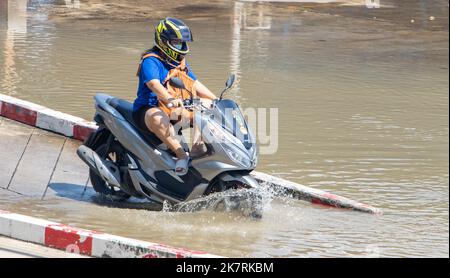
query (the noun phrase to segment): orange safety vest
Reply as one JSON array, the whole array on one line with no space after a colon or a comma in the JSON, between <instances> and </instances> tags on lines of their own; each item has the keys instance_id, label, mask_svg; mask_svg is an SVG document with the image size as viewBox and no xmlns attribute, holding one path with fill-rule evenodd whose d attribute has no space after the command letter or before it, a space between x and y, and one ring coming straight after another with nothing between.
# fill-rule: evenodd
<instances>
[{"instance_id":1,"label":"orange safety vest","mask_svg":"<svg viewBox=\"0 0 450 278\"><path fill-rule=\"evenodd\" d=\"M166 88L173 98L179 98L183 100L191 98L188 90L192 93L193 97L196 97L195 82L192 78L188 76L188 69L185 63L185 59L183 59L178 66L171 64L169 65L176 66L169 71L167 75L162 84ZM187 90L184 89L174 88L170 86L169 81L171 77L176 77L180 78L183 82ZM158 99L158 105L160 109L164 112L172 119L171 115L175 112L174 110L178 107L172 108L168 108L165 103ZM162 61L167 63L163 58L158 55L154 53L149 53L143 55L140 62L138 67L137 76L139 76L141 68L142 62L147 58L151 57L155 57ZM191 121L193 118L193 112L189 110L189 114Z\"/></svg>"}]
</instances>

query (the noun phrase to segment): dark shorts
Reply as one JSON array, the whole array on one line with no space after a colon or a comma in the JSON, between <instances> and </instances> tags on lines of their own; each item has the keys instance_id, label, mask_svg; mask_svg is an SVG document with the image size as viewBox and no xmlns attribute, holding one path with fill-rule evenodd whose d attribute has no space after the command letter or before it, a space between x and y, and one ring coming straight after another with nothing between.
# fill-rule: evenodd
<instances>
[{"instance_id":1,"label":"dark shorts","mask_svg":"<svg viewBox=\"0 0 450 278\"><path fill-rule=\"evenodd\" d=\"M148 129L145 123L145 115L147 111L147 110L156 106L145 105L141 107L136 111L134 111L132 115L135 122L138 126L139 128L144 130L148 130Z\"/></svg>"},{"instance_id":2,"label":"dark shorts","mask_svg":"<svg viewBox=\"0 0 450 278\"><path fill-rule=\"evenodd\" d=\"M132 113L133 119L134 121L138 126L141 129L148 131L150 129L146 126L145 121L145 115L148 109L155 107L159 107L157 105L153 106L149 105L145 105L141 107L136 111ZM171 125L175 125L178 121L179 120L170 120ZM190 126L192 127L192 120Z\"/></svg>"}]
</instances>

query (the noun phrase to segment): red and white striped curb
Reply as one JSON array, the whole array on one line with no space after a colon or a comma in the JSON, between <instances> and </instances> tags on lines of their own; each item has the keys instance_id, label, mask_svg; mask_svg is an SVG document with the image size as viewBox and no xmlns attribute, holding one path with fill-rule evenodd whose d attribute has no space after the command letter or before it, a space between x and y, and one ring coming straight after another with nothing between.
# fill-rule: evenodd
<instances>
[{"instance_id":1,"label":"red and white striped curb","mask_svg":"<svg viewBox=\"0 0 450 278\"><path fill-rule=\"evenodd\" d=\"M349 209L378 215L382 215L382 210L344 197L332 194L322 190L312 188L280 178L275 177L261 172L253 171L251 174L258 182L265 183L273 188L276 192L280 192L301 200L308 201L314 204L318 204L333 207Z\"/></svg>"},{"instance_id":2,"label":"red and white striped curb","mask_svg":"<svg viewBox=\"0 0 450 278\"><path fill-rule=\"evenodd\" d=\"M94 257L129 258L213 258L218 256L202 252L168 246L166 245L148 242L82 229L72 227L62 224L23 215L0 210L0 235L16 239L39 244L52 248L63 250L68 252L81 254Z\"/></svg>"},{"instance_id":3,"label":"red and white striped curb","mask_svg":"<svg viewBox=\"0 0 450 278\"><path fill-rule=\"evenodd\" d=\"M0 94L0 115L4 117L43 129L48 130L79 140L83 140L93 131L98 127L92 122L87 121L81 118L77 117L57 111L29 102L5 95Z\"/></svg>"},{"instance_id":4,"label":"red and white striped curb","mask_svg":"<svg viewBox=\"0 0 450 278\"><path fill-rule=\"evenodd\" d=\"M83 140L92 132L97 128L96 124L74 116L49 109L45 107L15 98L0 94L0 115L4 117L61 134L79 140ZM291 195L295 198L311 202L317 204L341 208L345 208L375 214L383 214L380 209L320 190L312 188L259 172L253 171L252 174L258 181L264 182L278 191L282 191Z\"/></svg>"}]
</instances>

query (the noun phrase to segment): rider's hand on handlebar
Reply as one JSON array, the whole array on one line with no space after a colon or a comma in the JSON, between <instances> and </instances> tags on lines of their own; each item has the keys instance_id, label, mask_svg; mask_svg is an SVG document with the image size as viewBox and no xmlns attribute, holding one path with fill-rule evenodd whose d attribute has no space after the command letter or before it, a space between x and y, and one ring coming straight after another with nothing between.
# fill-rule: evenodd
<instances>
[{"instance_id":1,"label":"rider's hand on handlebar","mask_svg":"<svg viewBox=\"0 0 450 278\"><path fill-rule=\"evenodd\" d=\"M183 107L184 105L183 106L183 102L182 100L177 98L178 99L174 99L170 100L167 106L170 108L179 107Z\"/></svg>"}]
</instances>

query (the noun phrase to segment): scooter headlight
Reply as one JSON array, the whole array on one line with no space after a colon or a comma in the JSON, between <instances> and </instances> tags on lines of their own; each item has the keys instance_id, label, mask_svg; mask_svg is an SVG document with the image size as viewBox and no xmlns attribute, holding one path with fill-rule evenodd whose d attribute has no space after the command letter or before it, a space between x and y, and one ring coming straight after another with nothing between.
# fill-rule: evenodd
<instances>
[{"instance_id":1,"label":"scooter headlight","mask_svg":"<svg viewBox=\"0 0 450 278\"><path fill-rule=\"evenodd\" d=\"M229 145L225 144L222 145L222 146L225 151L230 158L230 159L246 168L249 168L251 165L251 161L246 157L241 154L235 150L231 149Z\"/></svg>"},{"instance_id":2,"label":"scooter headlight","mask_svg":"<svg viewBox=\"0 0 450 278\"><path fill-rule=\"evenodd\" d=\"M209 121L209 129L213 138L216 142L221 143L221 145L231 160L244 167L249 168L252 164L248 157L240 151L235 149L239 149L238 145L242 145L242 143L235 137L229 134L215 123Z\"/></svg>"}]
</instances>

